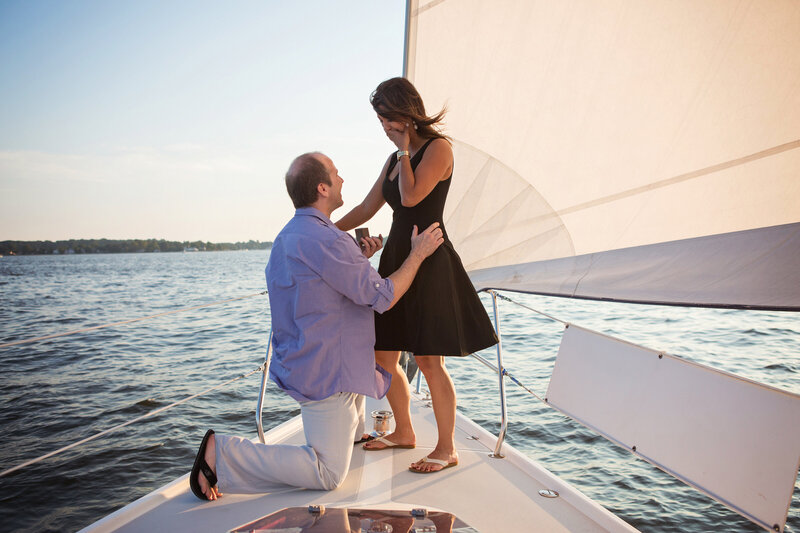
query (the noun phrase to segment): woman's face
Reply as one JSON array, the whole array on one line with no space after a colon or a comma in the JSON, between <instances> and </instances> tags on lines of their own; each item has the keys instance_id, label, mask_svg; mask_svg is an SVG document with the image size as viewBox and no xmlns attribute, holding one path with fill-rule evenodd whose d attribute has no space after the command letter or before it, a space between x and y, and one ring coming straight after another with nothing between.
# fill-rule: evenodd
<instances>
[{"instance_id":1,"label":"woman's face","mask_svg":"<svg viewBox=\"0 0 800 533\"><path fill-rule=\"evenodd\" d=\"M403 132L405 129L405 123L397 121L392 121L381 115L377 113L377 116L385 133L388 135L390 131L395 130L393 131Z\"/></svg>"}]
</instances>

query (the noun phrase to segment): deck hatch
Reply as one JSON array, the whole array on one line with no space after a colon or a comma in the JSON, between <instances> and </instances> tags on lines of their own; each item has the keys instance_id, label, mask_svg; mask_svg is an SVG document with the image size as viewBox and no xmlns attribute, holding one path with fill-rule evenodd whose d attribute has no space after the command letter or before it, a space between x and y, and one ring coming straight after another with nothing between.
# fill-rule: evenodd
<instances>
[{"instance_id":1,"label":"deck hatch","mask_svg":"<svg viewBox=\"0 0 800 533\"><path fill-rule=\"evenodd\" d=\"M348 533L352 531L391 533L427 532L432 533L480 533L451 513L440 511L414 512L420 509L396 510L374 509L356 509L319 506L320 512L310 512L309 507L297 507L285 508L233 529L229 533L250 533L254 531L261 533L279 532L284 533L288 532L297 533L307 532L320 533Z\"/></svg>"}]
</instances>

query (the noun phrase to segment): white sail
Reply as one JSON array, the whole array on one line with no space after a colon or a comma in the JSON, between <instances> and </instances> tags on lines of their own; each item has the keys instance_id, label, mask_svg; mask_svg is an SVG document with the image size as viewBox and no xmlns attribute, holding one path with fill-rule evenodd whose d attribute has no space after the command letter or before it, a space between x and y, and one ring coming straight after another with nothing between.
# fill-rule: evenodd
<instances>
[{"instance_id":1,"label":"white sail","mask_svg":"<svg viewBox=\"0 0 800 533\"><path fill-rule=\"evenodd\" d=\"M420 91L430 113L447 105L446 131L454 140L455 170L445 215L446 227L477 288L497 288L565 296L656 303L800 310L800 1L788 0L763 3L720 0L655 2L615 1L411 0L406 48L406 75Z\"/></svg>"}]
</instances>

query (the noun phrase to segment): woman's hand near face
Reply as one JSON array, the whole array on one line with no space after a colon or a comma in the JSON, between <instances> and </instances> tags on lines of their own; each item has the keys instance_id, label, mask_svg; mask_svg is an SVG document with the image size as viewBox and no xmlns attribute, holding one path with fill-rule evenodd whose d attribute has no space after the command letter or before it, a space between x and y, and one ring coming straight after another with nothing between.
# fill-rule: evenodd
<instances>
[{"instance_id":1,"label":"woman's hand near face","mask_svg":"<svg viewBox=\"0 0 800 533\"><path fill-rule=\"evenodd\" d=\"M383 125L385 133L390 140L394 143L398 150L408 150L410 143L410 131L411 125L402 122L390 121L384 121Z\"/></svg>"}]
</instances>

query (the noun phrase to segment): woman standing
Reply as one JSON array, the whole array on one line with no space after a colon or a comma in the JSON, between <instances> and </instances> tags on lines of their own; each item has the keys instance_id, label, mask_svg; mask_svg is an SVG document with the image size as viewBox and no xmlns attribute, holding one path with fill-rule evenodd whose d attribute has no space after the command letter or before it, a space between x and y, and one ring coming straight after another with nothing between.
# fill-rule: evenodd
<instances>
[{"instance_id":1,"label":"woman standing","mask_svg":"<svg viewBox=\"0 0 800 533\"><path fill-rule=\"evenodd\" d=\"M398 149L387 160L378 179L362 203L336 223L339 228L346 231L365 224L387 201L393 210L393 221L379 264L380 275L392 272L409 255L411 227L423 228L439 221L445 240L441 247L423 263L413 284L393 309L375 317L376 335L376 361L393 376L387 397L394 413L396 428L392 434L364 444L365 450L380 450L393 447L414 448L417 442L410 418L410 393L405 374L398 365L401 350L412 352L429 385L438 431L438 442L432 453L409 466L411 471L430 474L458 463L454 440L456 398L454 386L445 366L445 356L464 356L496 344L497 339L489 319L448 236L442 220L444 207L453 172L453 153L449 140L436 128L444 116L444 110L433 116L427 116L422 99L412 84L404 78L394 78L381 83L371 95L371 102L385 133Z\"/></svg>"}]
</instances>

